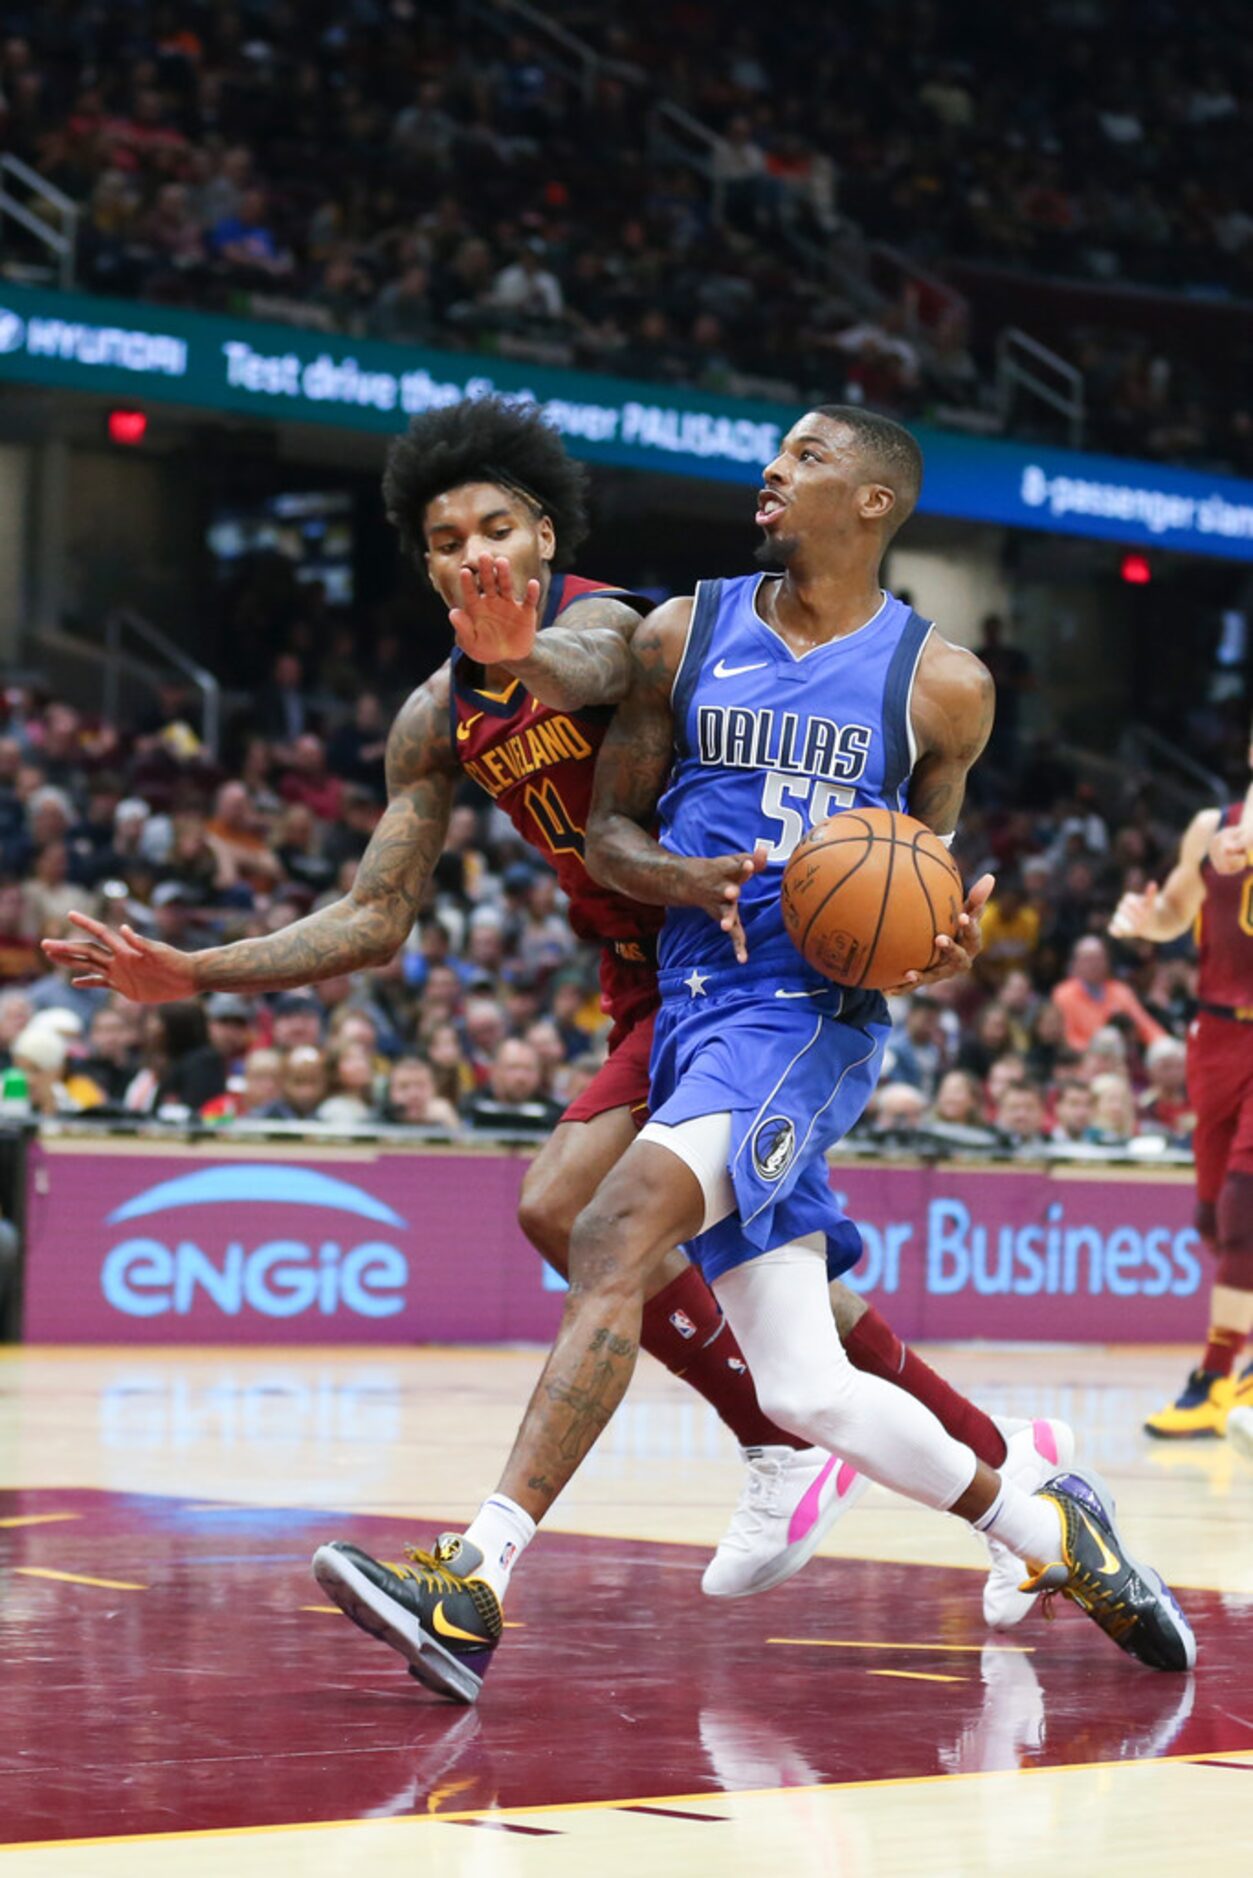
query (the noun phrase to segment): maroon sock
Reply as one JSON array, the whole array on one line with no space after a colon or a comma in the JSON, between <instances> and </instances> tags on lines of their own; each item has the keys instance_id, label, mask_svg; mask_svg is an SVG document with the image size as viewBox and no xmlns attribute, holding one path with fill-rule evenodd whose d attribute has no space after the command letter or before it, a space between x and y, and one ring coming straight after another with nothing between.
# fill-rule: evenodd
<instances>
[{"instance_id":1,"label":"maroon sock","mask_svg":"<svg viewBox=\"0 0 1253 1878\"><path fill-rule=\"evenodd\" d=\"M703 1277L695 1266L690 1266L644 1306L641 1345L677 1377L683 1379L711 1404L742 1446L780 1445L801 1449L809 1443L781 1430L761 1412L748 1368L733 1333Z\"/></svg>"},{"instance_id":2,"label":"maroon sock","mask_svg":"<svg viewBox=\"0 0 1253 1878\"><path fill-rule=\"evenodd\" d=\"M979 1460L996 1469L1006 1460L1006 1440L990 1417L958 1392L905 1345L873 1307L868 1307L845 1340L846 1351L854 1367L897 1385L928 1407L952 1437L970 1447Z\"/></svg>"},{"instance_id":3,"label":"maroon sock","mask_svg":"<svg viewBox=\"0 0 1253 1878\"><path fill-rule=\"evenodd\" d=\"M1231 1374L1245 1341L1245 1332L1226 1329L1216 1325L1210 1327L1201 1366L1206 1372L1225 1377Z\"/></svg>"}]
</instances>

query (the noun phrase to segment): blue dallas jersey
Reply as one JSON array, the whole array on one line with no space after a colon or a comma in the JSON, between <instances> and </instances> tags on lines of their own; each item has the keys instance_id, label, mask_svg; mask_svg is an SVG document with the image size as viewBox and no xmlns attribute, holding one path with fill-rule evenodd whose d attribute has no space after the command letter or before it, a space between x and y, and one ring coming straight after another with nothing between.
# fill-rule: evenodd
<instances>
[{"instance_id":1,"label":"blue dallas jersey","mask_svg":"<svg viewBox=\"0 0 1253 1878\"><path fill-rule=\"evenodd\" d=\"M709 857L767 845L770 865L746 884L739 903L752 973L785 974L813 987L823 982L803 961L785 933L780 904L780 882L787 860L811 827L846 808L876 806L903 809L915 752L909 714L914 677L931 624L889 593L872 619L855 631L798 657L760 616L757 599L772 576L750 576L699 583L689 635L673 690L676 764L659 808L661 845L680 856ZM730 942L708 915L694 907L669 910L658 948L664 983L685 970L734 966Z\"/></svg>"},{"instance_id":2,"label":"blue dallas jersey","mask_svg":"<svg viewBox=\"0 0 1253 1878\"><path fill-rule=\"evenodd\" d=\"M740 904L749 952L747 965L737 964L730 940L704 911L668 909L659 944L661 992L651 1063L654 1122L671 1127L720 1112L731 1115L730 1174L737 1210L690 1241L687 1249L711 1282L747 1258L816 1233L824 1235L831 1277L849 1268L861 1254L860 1236L832 1196L824 1153L858 1120L876 1083L888 1028L885 1002L878 992L846 992L809 968L792 944L781 921L780 880L787 859L813 824L846 807L903 807L914 753L909 717L912 686L930 624L887 593L875 617L853 633L797 657L756 611L762 577L701 583L674 691L676 764L659 810L661 842L676 854L703 858L768 845L769 867L746 884Z\"/></svg>"}]
</instances>

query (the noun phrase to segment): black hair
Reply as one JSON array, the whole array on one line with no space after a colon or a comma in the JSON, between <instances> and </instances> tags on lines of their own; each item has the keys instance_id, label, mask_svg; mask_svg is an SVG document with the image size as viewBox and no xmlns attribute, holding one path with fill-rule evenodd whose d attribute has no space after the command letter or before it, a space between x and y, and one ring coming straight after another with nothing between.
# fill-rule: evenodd
<instances>
[{"instance_id":1,"label":"black hair","mask_svg":"<svg viewBox=\"0 0 1253 1878\"><path fill-rule=\"evenodd\" d=\"M923 456L918 443L905 427L889 418L859 406L826 404L815 407L818 414L845 427L853 433L859 455L872 477L893 490L896 500L888 522L887 537L891 538L911 515L918 501L923 477Z\"/></svg>"},{"instance_id":2,"label":"black hair","mask_svg":"<svg viewBox=\"0 0 1253 1878\"><path fill-rule=\"evenodd\" d=\"M432 500L472 481L496 484L520 496L535 513L550 518L556 538L555 566L567 565L588 532L586 469L568 455L558 433L545 421L540 407L493 396L464 401L416 416L389 448L382 486L387 518L398 532L403 552L419 560L425 551L425 513Z\"/></svg>"}]
</instances>

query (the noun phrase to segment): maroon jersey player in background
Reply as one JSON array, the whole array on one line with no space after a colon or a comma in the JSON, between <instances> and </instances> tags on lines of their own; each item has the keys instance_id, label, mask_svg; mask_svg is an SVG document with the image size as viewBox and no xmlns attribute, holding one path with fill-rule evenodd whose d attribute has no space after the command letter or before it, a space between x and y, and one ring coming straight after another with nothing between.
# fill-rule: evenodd
<instances>
[{"instance_id":1,"label":"maroon jersey player in background","mask_svg":"<svg viewBox=\"0 0 1253 1878\"><path fill-rule=\"evenodd\" d=\"M1147 1419L1146 1431L1159 1438L1190 1439L1231 1434L1236 1445L1253 1454L1253 1363L1235 1380L1233 1370L1253 1327L1253 783L1242 802L1198 812L1185 832L1176 865L1162 886L1124 895L1108 928L1114 937L1165 942L1196 926L1199 959L1198 1010L1188 1036L1188 1091L1196 1116L1194 1139L1198 1229L1217 1261L1207 1344L1177 1401Z\"/></svg>"},{"instance_id":2,"label":"maroon jersey player in background","mask_svg":"<svg viewBox=\"0 0 1253 1878\"><path fill-rule=\"evenodd\" d=\"M480 784L559 875L576 933L602 945L601 988L613 1028L609 1058L528 1169L521 1202L522 1227L547 1260L564 1274L570 1225L647 1118L649 1051L657 995L653 941L662 913L597 886L583 868L582 848L597 751L629 677L629 642L649 603L614 586L557 572L586 534L585 475L536 409L485 398L422 415L391 448L383 488L390 521L449 609L458 642L451 659L404 704L390 732L387 759L389 803L347 897L271 935L190 955L83 919L84 940L49 942L49 955L135 1000L160 1002L218 988L265 992L311 983L386 960L406 941L445 837L449 814L463 772ZM703 1582L712 1595L740 1595L779 1583L802 1565L861 1483L831 1457L797 1443L762 1415L739 1349L702 1277L676 1249L657 1272L643 1325L642 1346L706 1397L736 1436L749 1468L744 1497ZM915 1394L989 1465L1033 1476L1041 1464L1034 1423L998 1426L905 1348L882 1317L842 1284L834 1285L833 1306L851 1361ZM705 862L701 902L715 919L733 919L738 858ZM1013 1621L1031 1607L1015 1590L1022 1571L995 1554L993 1579L1005 1581L994 1622ZM969 952L959 945L929 976L966 968ZM1039 1424L1045 1449L1069 1443L1069 1430Z\"/></svg>"}]
</instances>

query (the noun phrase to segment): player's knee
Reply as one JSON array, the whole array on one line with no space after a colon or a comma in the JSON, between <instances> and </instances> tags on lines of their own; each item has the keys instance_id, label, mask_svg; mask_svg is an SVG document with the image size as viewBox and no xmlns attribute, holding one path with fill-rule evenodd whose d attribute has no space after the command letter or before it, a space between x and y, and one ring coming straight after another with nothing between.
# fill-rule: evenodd
<instances>
[{"instance_id":1,"label":"player's knee","mask_svg":"<svg viewBox=\"0 0 1253 1878\"><path fill-rule=\"evenodd\" d=\"M840 1418L848 1405L849 1379L840 1370L827 1371L782 1369L763 1378L755 1367L754 1379L760 1407L767 1417L796 1436L816 1445L829 1445Z\"/></svg>"},{"instance_id":2,"label":"player's knee","mask_svg":"<svg viewBox=\"0 0 1253 1878\"><path fill-rule=\"evenodd\" d=\"M1228 1174L1219 1195L1216 1211L1216 1239L1219 1261L1217 1278L1219 1284L1243 1291L1253 1291L1253 1173L1234 1171Z\"/></svg>"},{"instance_id":3,"label":"player's knee","mask_svg":"<svg viewBox=\"0 0 1253 1878\"><path fill-rule=\"evenodd\" d=\"M647 1199L614 1180L580 1211L570 1230L568 1264L571 1285L581 1290L633 1292L643 1287L655 1250L655 1236L649 1223Z\"/></svg>"},{"instance_id":4,"label":"player's knee","mask_svg":"<svg viewBox=\"0 0 1253 1878\"><path fill-rule=\"evenodd\" d=\"M569 1243L575 1215L559 1166L547 1166L541 1156L530 1168L524 1181L519 1202L518 1218L522 1231L538 1252L558 1270L564 1273L568 1265Z\"/></svg>"}]
</instances>

